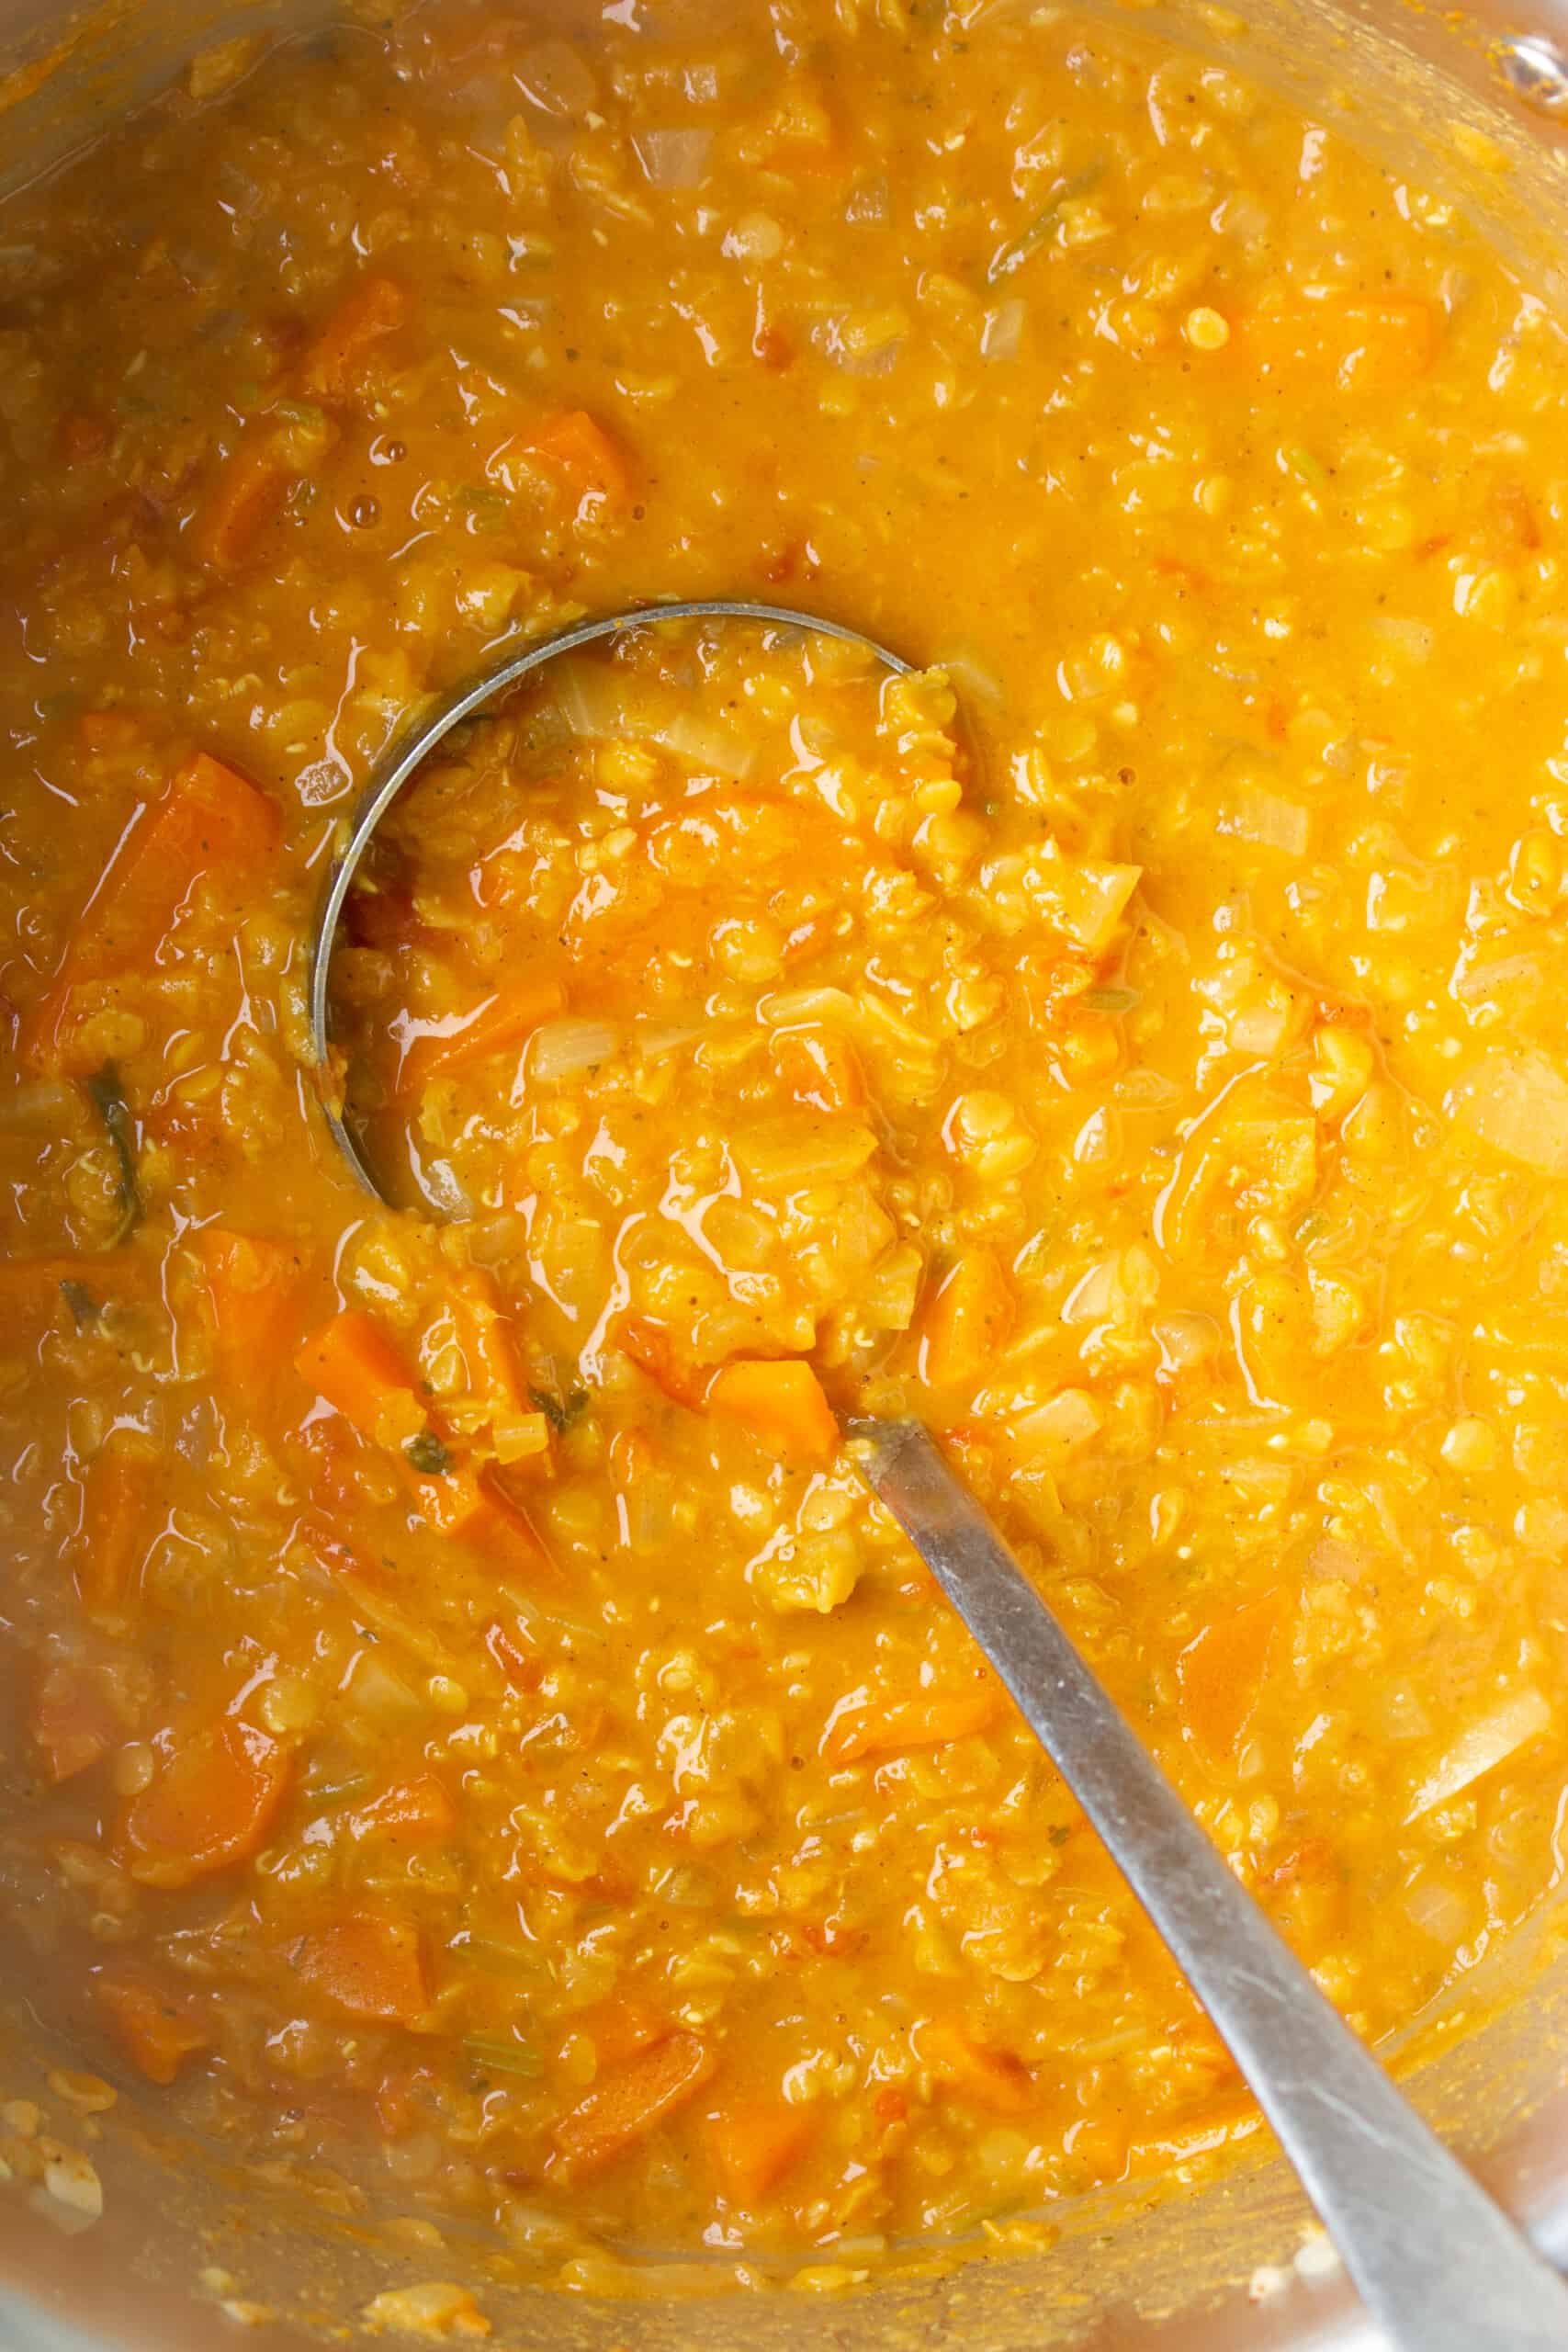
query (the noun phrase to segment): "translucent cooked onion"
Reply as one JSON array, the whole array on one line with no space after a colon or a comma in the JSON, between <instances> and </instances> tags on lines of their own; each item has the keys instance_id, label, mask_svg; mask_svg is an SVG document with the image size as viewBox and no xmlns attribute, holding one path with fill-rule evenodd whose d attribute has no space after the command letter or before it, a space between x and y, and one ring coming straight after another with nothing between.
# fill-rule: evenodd
<instances>
[{"instance_id":1,"label":"translucent cooked onion","mask_svg":"<svg viewBox=\"0 0 1568 2352\"><path fill-rule=\"evenodd\" d=\"M1236 795L1225 814L1218 820L1218 831L1298 855L1305 853L1310 834L1310 813L1299 804L1266 791L1250 788Z\"/></svg>"},{"instance_id":2,"label":"translucent cooked onion","mask_svg":"<svg viewBox=\"0 0 1568 2352\"><path fill-rule=\"evenodd\" d=\"M1568 1080L1553 1059L1531 1046L1495 1048L1449 1092L1447 1113L1495 1150L1552 1177L1568 1176Z\"/></svg>"},{"instance_id":3,"label":"translucent cooked onion","mask_svg":"<svg viewBox=\"0 0 1568 2352\"><path fill-rule=\"evenodd\" d=\"M1014 298L999 304L987 313L982 329L980 347L983 357L992 363L1010 361L1019 355L1027 314L1027 304L1022 298Z\"/></svg>"},{"instance_id":4,"label":"translucent cooked onion","mask_svg":"<svg viewBox=\"0 0 1568 2352\"><path fill-rule=\"evenodd\" d=\"M1471 1723L1453 1742L1436 1768L1418 1786L1405 1818L1411 1822L1449 1802L1549 1728L1552 1721L1551 1707L1539 1690L1528 1686L1506 1696Z\"/></svg>"},{"instance_id":5,"label":"translucent cooked onion","mask_svg":"<svg viewBox=\"0 0 1568 2352\"><path fill-rule=\"evenodd\" d=\"M1403 1901L1404 1911L1414 1926L1451 1950L1463 1939L1470 1913L1464 1897L1446 1878L1432 1871L1420 1874L1406 1890Z\"/></svg>"},{"instance_id":6,"label":"translucent cooked onion","mask_svg":"<svg viewBox=\"0 0 1568 2352\"><path fill-rule=\"evenodd\" d=\"M697 770L736 780L744 779L754 764L757 748L731 729L692 709L660 724L650 724L639 730L648 740L660 743Z\"/></svg>"},{"instance_id":7,"label":"translucent cooked onion","mask_svg":"<svg viewBox=\"0 0 1568 2352\"><path fill-rule=\"evenodd\" d=\"M423 1711L422 1702L412 1689L384 1660L365 1652L356 1662L349 1688L350 1704L355 1715L381 1724L402 1721Z\"/></svg>"},{"instance_id":8,"label":"translucent cooked onion","mask_svg":"<svg viewBox=\"0 0 1568 2352\"><path fill-rule=\"evenodd\" d=\"M563 120L579 120L594 107L597 90L592 74L575 50L565 40L550 39L538 42L522 57L515 69L515 80L524 96L543 113Z\"/></svg>"},{"instance_id":9,"label":"translucent cooked onion","mask_svg":"<svg viewBox=\"0 0 1568 2352\"><path fill-rule=\"evenodd\" d=\"M697 187L705 176L712 141L712 131L702 129L645 130L634 135L632 142L649 185L665 191Z\"/></svg>"},{"instance_id":10,"label":"translucent cooked onion","mask_svg":"<svg viewBox=\"0 0 1568 2352\"><path fill-rule=\"evenodd\" d=\"M535 1032L529 1047L528 1074L539 1083L554 1083L600 1064L615 1054L620 1045L620 1032L615 1025L598 1019L569 1017L548 1023Z\"/></svg>"}]
</instances>

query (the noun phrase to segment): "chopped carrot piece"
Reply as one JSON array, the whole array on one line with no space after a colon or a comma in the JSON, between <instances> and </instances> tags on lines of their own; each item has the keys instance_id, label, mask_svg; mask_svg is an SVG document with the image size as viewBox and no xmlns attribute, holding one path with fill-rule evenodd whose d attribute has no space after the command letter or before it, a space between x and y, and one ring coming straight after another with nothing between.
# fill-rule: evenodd
<instances>
[{"instance_id":1,"label":"chopped carrot piece","mask_svg":"<svg viewBox=\"0 0 1568 2352\"><path fill-rule=\"evenodd\" d=\"M557 981L526 980L488 998L466 1014L429 1023L408 1022L398 1077L399 1091L415 1093L435 1080L448 1077L492 1056L521 1047L535 1030L563 1009L566 992Z\"/></svg>"},{"instance_id":2,"label":"chopped carrot piece","mask_svg":"<svg viewBox=\"0 0 1568 2352\"><path fill-rule=\"evenodd\" d=\"M481 1270L471 1270L457 1279L454 1304L468 1364L470 1394L485 1415L500 1456L509 1462L549 1450L549 1419L534 1406L526 1392L513 1318L507 1312L493 1277Z\"/></svg>"},{"instance_id":3,"label":"chopped carrot piece","mask_svg":"<svg viewBox=\"0 0 1568 2352\"><path fill-rule=\"evenodd\" d=\"M1018 1311L1015 1295L993 1250L982 1248L964 1252L943 1278L921 1315L918 1365L919 1378L933 1385L974 1381L992 1366L1011 1335Z\"/></svg>"},{"instance_id":4,"label":"chopped carrot piece","mask_svg":"<svg viewBox=\"0 0 1568 2352\"><path fill-rule=\"evenodd\" d=\"M630 495L630 475L626 458L616 441L584 411L566 411L547 420L525 438L525 451L541 461L568 492L576 496L579 513L624 506Z\"/></svg>"},{"instance_id":5,"label":"chopped carrot piece","mask_svg":"<svg viewBox=\"0 0 1568 2352\"><path fill-rule=\"evenodd\" d=\"M736 2104L708 2118L706 2128L716 2165L728 2197L741 2205L754 2205L772 2190L797 2161L814 2134L809 2111L775 2100L752 2100Z\"/></svg>"},{"instance_id":6,"label":"chopped carrot piece","mask_svg":"<svg viewBox=\"0 0 1568 2352\"><path fill-rule=\"evenodd\" d=\"M220 869L251 890L282 838L278 813L264 794L240 773L202 752L182 765L159 800L146 808L130 830L84 917L54 981L23 1023L17 1053L35 1070L73 1070L92 1066L72 1055L74 991L145 969L155 962L195 883Z\"/></svg>"},{"instance_id":7,"label":"chopped carrot piece","mask_svg":"<svg viewBox=\"0 0 1568 2352\"><path fill-rule=\"evenodd\" d=\"M92 1985L95 1997L108 2015L113 2030L132 2061L149 2080L164 2086L173 2083L186 2060L210 2046L210 2035L179 2003L141 1978L118 1973L98 1975Z\"/></svg>"},{"instance_id":8,"label":"chopped carrot piece","mask_svg":"<svg viewBox=\"0 0 1568 2352\"><path fill-rule=\"evenodd\" d=\"M439 1780L428 1772L406 1782L397 1783L355 1811L352 1820L356 1830L382 1833L401 1840L448 1838L457 1826L457 1814L447 1790Z\"/></svg>"},{"instance_id":9,"label":"chopped carrot piece","mask_svg":"<svg viewBox=\"0 0 1568 2352\"><path fill-rule=\"evenodd\" d=\"M147 1547L157 1482L152 1460L128 1443L112 1439L95 1458L86 1475L75 1581L84 1607L89 1614L114 1613L129 1600Z\"/></svg>"},{"instance_id":10,"label":"chopped carrot piece","mask_svg":"<svg viewBox=\"0 0 1568 2352\"><path fill-rule=\"evenodd\" d=\"M55 1786L91 1768L125 1736L125 1724L111 1700L101 1672L87 1665L71 1661L57 1661L43 1674L34 1691L28 1720L28 1736L42 1763L46 1778Z\"/></svg>"},{"instance_id":11,"label":"chopped carrot piece","mask_svg":"<svg viewBox=\"0 0 1568 2352\"><path fill-rule=\"evenodd\" d=\"M1232 1755L1258 1701L1271 1651L1286 1615L1286 1593L1280 1588L1211 1623L1184 1647L1177 1661L1180 1712L1185 1730L1214 1763L1222 1763Z\"/></svg>"},{"instance_id":12,"label":"chopped carrot piece","mask_svg":"<svg viewBox=\"0 0 1568 2352\"><path fill-rule=\"evenodd\" d=\"M1298 300L1256 311L1235 322L1235 348L1264 376L1328 382L1346 393L1388 394L1404 390L1427 372L1436 358L1438 343L1438 316L1432 306L1420 299L1375 300L1333 300L1320 302Z\"/></svg>"},{"instance_id":13,"label":"chopped carrot piece","mask_svg":"<svg viewBox=\"0 0 1568 2352\"><path fill-rule=\"evenodd\" d=\"M305 1340L295 1359L296 1368L308 1385L362 1434L389 1448L403 1447L418 1436L426 1426L427 1413L417 1394L416 1375L390 1335L367 1312L346 1308Z\"/></svg>"},{"instance_id":14,"label":"chopped carrot piece","mask_svg":"<svg viewBox=\"0 0 1568 2352\"><path fill-rule=\"evenodd\" d=\"M1027 2111L1034 2100L1032 2080L1021 2062L1010 2053L992 2052L976 2043L961 2026L949 2020L931 2020L917 2030L914 2041L917 2055L939 2083L998 2114L1018 2115Z\"/></svg>"},{"instance_id":15,"label":"chopped carrot piece","mask_svg":"<svg viewBox=\"0 0 1568 2352\"><path fill-rule=\"evenodd\" d=\"M481 1555L498 1572L550 1570L553 1564L525 1514L486 1474L460 1463L444 1474L423 1476L417 1482L417 1501L422 1516L435 1532L464 1544Z\"/></svg>"},{"instance_id":16,"label":"chopped carrot piece","mask_svg":"<svg viewBox=\"0 0 1568 2352\"><path fill-rule=\"evenodd\" d=\"M713 1366L700 1363L680 1347L670 1329L649 1318L636 1316L621 1317L612 1329L613 1342L673 1401L692 1410L701 1409L714 1377Z\"/></svg>"},{"instance_id":17,"label":"chopped carrot piece","mask_svg":"<svg viewBox=\"0 0 1568 2352\"><path fill-rule=\"evenodd\" d=\"M525 1690L536 1689L543 1677L544 1660L525 1650L517 1636L519 1629L505 1627L498 1620L491 1622L485 1631L484 1642L487 1652L506 1680L515 1688Z\"/></svg>"},{"instance_id":18,"label":"chopped carrot piece","mask_svg":"<svg viewBox=\"0 0 1568 2352\"><path fill-rule=\"evenodd\" d=\"M825 1760L837 1767L867 1758L902 1753L911 1748L944 1745L988 1730L1001 1713L1002 1695L997 1685L977 1677L972 1686L956 1691L922 1690L903 1700L883 1700L860 1690L839 1702L830 1715L818 1749Z\"/></svg>"},{"instance_id":19,"label":"chopped carrot piece","mask_svg":"<svg viewBox=\"0 0 1568 2352\"><path fill-rule=\"evenodd\" d=\"M129 752L140 748L144 739L143 724L132 714L117 710L96 710L83 713L78 721L78 737L84 751L93 754Z\"/></svg>"},{"instance_id":20,"label":"chopped carrot piece","mask_svg":"<svg viewBox=\"0 0 1568 2352\"><path fill-rule=\"evenodd\" d=\"M838 1422L815 1372L803 1360L792 1358L774 1361L734 1361L724 1367L714 1381L708 1398L709 1408L738 1420L768 1448L792 1460L822 1462L831 1458L840 1444Z\"/></svg>"},{"instance_id":21,"label":"chopped carrot piece","mask_svg":"<svg viewBox=\"0 0 1568 2352\"><path fill-rule=\"evenodd\" d=\"M578 2015L573 2024L592 2041L597 2067L603 2075L614 2074L643 2052L666 2040L672 2030L669 2016L628 1993L610 1996Z\"/></svg>"},{"instance_id":22,"label":"chopped carrot piece","mask_svg":"<svg viewBox=\"0 0 1568 2352\"><path fill-rule=\"evenodd\" d=\"M780 1032L773 1041L773 1058L780 1079L795 1102L829 1113L862 1107L865 1098L863 1082L852 1046L828 1031L805 1029Z\"/></svg>"},{"instance_id":23,"label":"chopped carrot piece","mask_svg":"<svg viewBox=\"0 0 1568 2352\"><path fill-rule=\"evenodd\" d=\"M292 1771L289 1751L260 1730L232 1718L224 1718L186 1736L165 1756L156 1778L125 1809L118 1841L119 1858L139 1883L176 1890L250 1858L259 1850L284 1802Z\"/></svg>"},{"instance_id":24,"label":"chopped carrot piece","mask_svg":"<svg viewBox=\"0 0 1568 2352\"><path fill-rule=\"evenodd\" d=\"M282 508L288 485L299 469L276 435L268 430L246 438L225 462L194 526L191 539L198 560L218 571L232 571L246 560L261 533Z\"/></svg>"},{"instance_id":25,"label":"chopped carrot piece","mask_svg":"<svg viewBox=\"0 0 1568 2352\"><path fill-rule=\"evenodd\" d=\"M308 349L302 366L302 380L307 390L320 400L344 400L351 394L372 345L405 323L409 307L407 295L400 283L383 277L367 277L343 300Z\"/></svg>"},{"instance_id":26,"label":"chopped carrot piece","mask_svg":"<svg viewBox=\"0 0 1568 2352\"><path fill-rule=\"evenodd\" d=\"M289 1366L289 1343L295 1332L303 1278L299 1252L286 1243L209 1226L197 1237L212 1310L217 1378L220 1389L253 1421L263 1418L276 1396L280 1375Z\"/></svg>"},{"instance_id":27,"label":"chopped carrot piece","mask_svg":"<svg viewBox=\"0 0 1568 2352\"><path fill-rule=\"evenodd\" d=\"M107 424L100 417L85 413L73 413L61 417L56 435L56 452L64 465L73 466L96 458L107 449L110 437Z\"/></svg>"},{"instance_id":28,"label":"chopped carrot piece","mask_svg":"<svg viewBox=\"0 0 1568 2352\"><path fill-rule=\"evenodd\" d=\"M716 2061L702 2041L688 2032L675 2032L637 2055L592 2091L555 2127L554 2143L562 2169L574 2177L588 2173L612 2163L691 2098L711 2074Z\"/></svg>"},{"instance_id":29,"label":"chopped carrot piece","mask_svg":"<svg viewBox=\"0 0 1568 2352\"><path fill-rule=\"evenodd\" d=\"M410 2026L429 2011L431 1997L417 1928L410 1919L382 1912L354 1912L305 1937L290 1954L298 1974L348 2015L369 2021Z\"/></svg>"}]
</instances>

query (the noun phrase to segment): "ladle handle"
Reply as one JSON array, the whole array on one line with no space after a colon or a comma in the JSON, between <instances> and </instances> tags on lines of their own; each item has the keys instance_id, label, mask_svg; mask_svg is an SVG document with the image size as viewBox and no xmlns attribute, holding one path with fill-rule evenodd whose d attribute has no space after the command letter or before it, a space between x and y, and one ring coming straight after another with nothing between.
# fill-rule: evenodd
<instances>
[{"instance_id":1,"label":"ladle handle","mask_svg":"<svg viewBox=\"0 0 1568 2352\"><path fill-rule=\"evenodd\" d=\"M849 1425L860 1472L899 1523L982 1647L1153 1921L1247 2078L1363 2299L1395 2352L1539 2352L1568 2346L1568 2288L1406 2102L1337 2014L1233 1873L1128 1725L919 1422L857 1421Z\"/></svg>"}]
</instances>

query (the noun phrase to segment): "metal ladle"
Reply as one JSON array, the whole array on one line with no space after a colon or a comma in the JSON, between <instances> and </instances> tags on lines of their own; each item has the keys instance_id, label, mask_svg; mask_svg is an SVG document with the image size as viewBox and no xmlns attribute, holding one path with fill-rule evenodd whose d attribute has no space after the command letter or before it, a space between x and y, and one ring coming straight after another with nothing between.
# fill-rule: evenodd
<instances>
[{"instance_id":1,"label":"metal ladle","mask_svg":"<svg viewBox=\"0 0 1568 2352\"><path fill-rule=\"evenodd\" d=\"M400 735L378 764L351 818L347 841L333 865L309 953L309 1018L317 1071L324 1076L330 1067L330 978L338 927L360 864L383 817L431 753L458 724L554 660L592 644L666 622L714 618L789 628L861 646L893 674L909 674L913 665L857 630L785 607L735 600L704 600L656 605L626 610L555 631L506 657L437 705ZM322 1092L322 1111L340 1150L363 1189L380 1201L387 1198L334 1102Z\"/></svg>"},{"instance_id":2,"label":"metal ladle","mask_svg":"<svg viewBox=\"0 0 1568 2352\"><path fill-rule=\"evenodd\" d=\"M847 1431L859 1472L902 1527L1066 1781L1192 1988L1253 2091L1361 2296L1395 2352L1561 2352L1568 2346L1568 2288L1418 2116L1314 1984L1133 1733L977 1504L953 1475L924 1426L914 1420L851 1420ZM629 629L674 619L723 618L781 626L859 643L896 674L914 666L857 632L784 607L728 601L656 605L569 628L511 656L436 707L394 745L361 799L329 884L310 953L310 1024L320 1067L327 1068L330 964L339 920L359 864L382 816L432 751L462 720L557 656ZM325 1114L347 1162L367 1192L383 1196L340 1114L329 1102Z\"/></svg>"}]
</instances>

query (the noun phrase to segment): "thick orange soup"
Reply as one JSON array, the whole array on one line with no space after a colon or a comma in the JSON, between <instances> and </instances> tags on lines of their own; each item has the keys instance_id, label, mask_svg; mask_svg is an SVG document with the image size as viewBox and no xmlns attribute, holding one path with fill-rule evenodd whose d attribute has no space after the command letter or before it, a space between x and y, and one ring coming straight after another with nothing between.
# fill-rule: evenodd
<instances>
[{"instance_id":1,"label":"thick orange soup","mask_svg":"<svg viewBox=\"0 0 1568 2352\"><path fill-rule=\"evenodd\" d=\"M840 2282L912 2235L950 2237L1238 2149L1261 2127L1234 2067L1075 1804L844 1451L848 1413L923 1416L1214 1840L1359 2034L1382 2043L1517 1931L1559 1883L1568 1753L1568 1051L1567 354L1560 329L1450 211L1217 65L1070 9L643 6L586 19L430 1L328 42L213 51L130 129L10 207L0 260L0 1262L6 1767L0 1916L46 1965L44 2005L107 2077L237 2150L327 2168L398 2213L462 2212L575 2284L599 2248L787 2257ZM305 1001L311 921L358 794L393 736L510 646L635 605L644 620L486 706L443 742L388 813L351 891L332 966L333 1052L316 1064ZM660 602L761 599L807 621L660 620ZM386 1198L355 1184L322 1106L338 1103ZM871 632L909 672L811 629L813 614Z\"/></svg>"}]
</instances>

